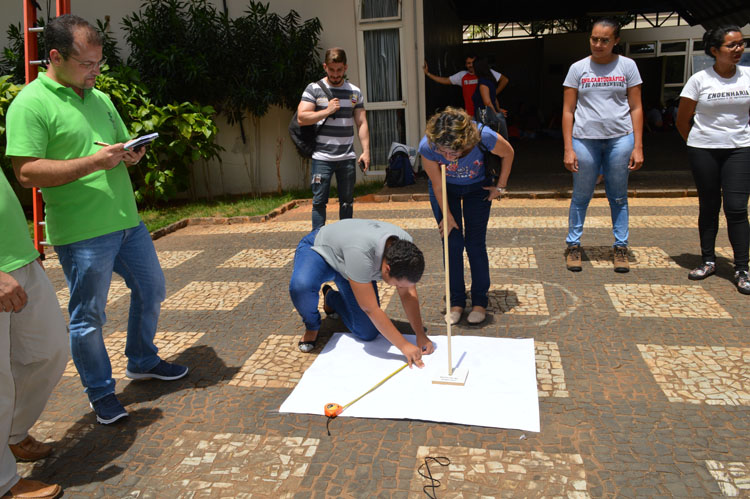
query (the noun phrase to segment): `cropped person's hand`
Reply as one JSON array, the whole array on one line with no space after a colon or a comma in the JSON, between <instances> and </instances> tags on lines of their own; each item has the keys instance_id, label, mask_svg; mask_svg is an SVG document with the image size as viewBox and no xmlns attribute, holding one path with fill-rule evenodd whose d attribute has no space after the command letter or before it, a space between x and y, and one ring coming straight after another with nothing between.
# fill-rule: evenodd
<instances>
[{"instance_id":1,"label":"cropped person's hand","mask_svg":"<svg viewBox=\"0 0 750 499\"><path fill-rule=\"evenodd\" d=\"M406 358L406 362L407 362L410 368L415 365L419 368L423 368L424 364L421 359L422 355L422 351L421 347L416 346L411 343L407 342L400 350Z\"/></svg>"},{"instance_id":2,"label":"cropped person's hand","mask_svg":"<svg viewBox=\"0 0 750 499\"><path fill-rule=\"evenodd\" d=\"M340 108L340 101L338 98L334 98L330 100L329 101L327 109L329 113L329 116L335 114Z\"/></svg>"},{"instance_id":3,"label":"cropped person's hand","mask_svg":"<svg viewBox=\"0 0 750 499\"><path fill-rule=\"evenodd\" d=\"M448 222L447 221L448 229L448 233L449 235L452 230L458 229L458 226L455 220L451 214L449 213L447 218ZM444 219L439 222L438 226L441 237L443 237L443 221Z\"/></svg>"},{"instance_id":4,"label":"cropped person's hand","mask_svg":"<svg viewBox=\"0 0 750 499\"><path fill-rule=\"evenodd\" d=\"M425 75L429 75L429 71L427 61L425 60L423 64L423 70L425 74Z\"/></svg>"},{"instance_id":5,"label":"cropped person's hand","mask_svg":"<svg viewBox=\"0 0 750 499\"><path fill-rule=\"evenodd\" d=\"M628 170L634 171L640 169L643 165L644 161L644 157L642 149L634 148L631 154L628 166Z\"/></svg>"},{"instance_id":6,"label":"cropped person's hand","mask_svg":"<svg viewBox=\"0 0 750 499\"><path fill-rule=\"evenodd\" d=\"M0 312L20 312L26 304L28 299L27 295L25 291L15 278L8 274L0 271Z\"/></svg>"},{"instance_id":7,"label":"cropped person's hand","mask_svg":"<svg viewBox=\"0 0 750 499\"><path fill-rule=\"evenodd\" d=\"M578 171L578 160L576 154L571 148L570 150L565 150L564 155L563 162L566 169L574 173Z\"/></svg>"}]
</instances>

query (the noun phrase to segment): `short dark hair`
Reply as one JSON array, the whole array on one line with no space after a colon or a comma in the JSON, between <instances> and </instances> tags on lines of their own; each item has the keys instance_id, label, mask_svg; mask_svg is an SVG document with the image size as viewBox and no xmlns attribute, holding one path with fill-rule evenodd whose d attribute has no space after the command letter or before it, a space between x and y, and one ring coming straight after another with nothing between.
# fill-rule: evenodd
<instances>
[{"instance_id":1,"label":"short dark hair","mask_svg":"<svg viewBox=\"0 0 750 499\"><path fill-rule=\"evenodd\" d=\"M389 273L391 277L399 280L404 279L412 283L417 283L421 278L423 274L425 266L424 256L420 249L412 242L402 239L397 239L385 249L384 258L390 269Z\"/></svg>"},{"instance_id":2,"label":"short dark hair","mask_svg":"<svg viewBox=\"0 0 750 499\"><path fill-rule=\"evenodd\" d=\"M74 36L77 30L85 30L86 41L92 45L103 46L103 40L101 35L94 26L84 19L78 16L70 14L65 14L54 19L45 26L44 35L45 44L48 52L55 49L66 59L71 55L76 53L74 46Z\"/></svg>"},{"instance_id":3,"label":"short dark hair","mask_svg":"<svg viewBox=\"0 0 750 499\"><path fill-rule=\"evenodd\" d=\"M344 49L339 47L333 47L326 50L325 55L325 64L336 63L340 63L347 64L347 59L346 54Z\"/></svg>"},{"instance_id":4,"label":"short dark hair","mask_svg":"<svg viewBox=\"0 0 750 499\"><path fill-rule=\"evenodd\" d=\"M726 25L706 31L703 36L704 50L706 54L713 58L716 58L711 52L711 48L716 48L718 51L723 44L725 36L731 32L737 32L741 33L741 29L735 25Z\"/></svg>"},{"instance_id":5,"label":"short dark hair","mask_svg":"<svg viewBox=\"0 0 750 499\"><path fill-rule=\"evenodd\" d=\"M613 33L615 38L620 38L620 31L621 27L618 21L612 18L608 17L600 17L595 20L592 25L592 30L594 26L601 25L613 28Z\"/></svg>"}]
</instances>

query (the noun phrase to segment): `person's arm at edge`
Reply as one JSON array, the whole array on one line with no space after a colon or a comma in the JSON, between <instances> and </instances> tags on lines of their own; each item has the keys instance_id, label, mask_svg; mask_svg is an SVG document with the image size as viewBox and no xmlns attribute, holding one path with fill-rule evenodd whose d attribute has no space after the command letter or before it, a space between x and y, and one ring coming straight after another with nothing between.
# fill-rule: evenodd
<instances>
[{"instance_id":1,"label":"person's arm at edge","mask_svg":"<svg viewBox=\"0 0 750 499\"><path fill-rule=\"evenodd\" d=\"M365 109L363 107L359 108L355 108L353 114L353 118L357 127L359 140L363 151L358 160L365 162L365 171L369 170L370 162L369 133L369 127L367 122Z\"/></svg>"},{"instance_id":2,"label":"person's arm at edge","mask_svg":"<svg viewBox=\"0 0 750 499\"><path fill-rule=\"evenodd\" d=\"M577 104L577 99L578 89L571 87L564 87L563 104L561 124L564 144L564 156L563 161L565 168L572 172L578 171L578 161L572 145L572 133L575 109Z\"/></svg>"},{"instance_id":3,"label":"person's arm at edge","mask_svg":"<svg viewBox=\"0 0 750 499\"><path fill-rule=\"evenodd\" d=\"M630 109L630 114L633 126L634 142L634 147L629 162L628 169L634 171L639 169L643 166L644 160L642 135L643 137L643 112L641 94L641 84L627 88L627 96Z\"/></svg>"},{"instance_id":4,"label":"person's arm at edge","mask_svg":"<svg viewBox=\"0 0 750 499\"><path fill-rule=\"evenodd\" d=\"M354 281L350 279L349 282L358 304L375 326L378 331L391 343L399 349L404 355L409 366L415 365L420 368L425 367L421 359L421 348L412 344L399 332L385 313L378 304L376 296L371 282L361 283Z\"/></svg>"},{"instance_id":5,"label":"person's arm at edge","mask_svg":"<svg viewBox=\"0 0 750 499\"><path fill-rule=\"evenodd\" d=\"M681 97L677 116L675 122L675 126L684 140L687 142L688 136L692 126L691 120L695 111L697 104L697 102L686 97Z\"/></svg>"},{"instance_id":6,"label":"person's arm at edge","mask_svg":"<svg viewBox=\"0 0 750 499\"><path fill-rule=\"evenodd\" d=\"M111 169L115 167L129 155L130 151L123 150L124 143L120 143L104 147L92 155L80 158L65 160L53 160L41 158L12 156L11 160L15 174L20 184L24 187L53 187L63 185L72 182L97 171Z\"/></svg>"},{"instance_id":7,"label":"person's arm at edge","mask_svg":"<svg viewBox=\"0 0 750 499\"><path fill-rule=\"evenodd\" d=\"M396 287L408 320L416 336L416 341L417 345L425 355L431 354L434 350L434 346L432 342L427 336L424 329L416 287L416 285L407 287Z\"/></svg>"}]
</instances>

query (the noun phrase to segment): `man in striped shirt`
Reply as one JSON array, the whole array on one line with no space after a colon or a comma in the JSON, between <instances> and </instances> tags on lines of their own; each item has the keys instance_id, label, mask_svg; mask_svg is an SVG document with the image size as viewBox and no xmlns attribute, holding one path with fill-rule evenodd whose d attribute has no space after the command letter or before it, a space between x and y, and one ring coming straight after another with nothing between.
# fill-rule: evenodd
<instances>
[{"instance_id":1,"label":"man in striped shirt","mask_svg":"<svg viewBox=\"0 0 750 499\"><path fill-rule=\"evenodd\" d=\"M357 158L353 148L354 136L352 125L356 125L363 152L358 159L366 172L370 165L369 142L369 131L366 119L362 93L360 89L346 80L347 61L345 51L341 48L335 47L327 50L323 66L327 77L317 82L310 83L304 91L297 111L298 121L301 126L316 124L320 129L316 139L316 147L312 157L312 173L311 184L313 195L312 226L314 230L324 225L326 220L326 207L329 195L331 179L335 173L339 199L339 219L353 218L353 191L356 178L356 164Z\"/></svg>"}]
</instances>

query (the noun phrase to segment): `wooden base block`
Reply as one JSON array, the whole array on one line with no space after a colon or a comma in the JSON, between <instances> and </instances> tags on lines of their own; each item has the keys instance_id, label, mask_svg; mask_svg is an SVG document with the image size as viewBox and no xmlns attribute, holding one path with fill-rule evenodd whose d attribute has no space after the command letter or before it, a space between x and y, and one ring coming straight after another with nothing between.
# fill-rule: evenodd
<instances>
[{"instance_id":1,"label":"wooden base block","mask_svg":"<svg viewBox=\"0 0 750 499\"><path fill-rule=\"evenodd\" d=\"M468 375L468 369L461 368L463 369L454 369L450 376L447 371L440 375L432 379L432 384L441 384L459 386L464 386Z\"/></svg>"}]
</instances>

